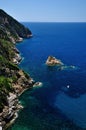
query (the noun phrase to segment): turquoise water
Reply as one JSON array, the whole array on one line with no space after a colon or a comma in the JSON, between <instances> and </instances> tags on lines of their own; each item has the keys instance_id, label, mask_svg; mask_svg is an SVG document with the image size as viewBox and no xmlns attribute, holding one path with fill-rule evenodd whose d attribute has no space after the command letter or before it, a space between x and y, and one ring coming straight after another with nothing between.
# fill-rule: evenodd
<instances>
[{"instance_id":1,"label":"turquoise water","mask_svg":"<svg viewBox=\"0 0 86 130\"><path fill-rule=\"evenodd\" d=\"M33 38L29 39L25 39L22 43L18 44L17 43L17 47L20 51L23 58L23 60L19 66L33 77L34 80L39 81L43 83L43 86L38 88L34 88L25 92L20 98L20 102L24 105L24 109L23 110L19 112L19 116L18 118L9 130L81 130L86 129L86 23L22 23L25 25L30 28L33 34ZM45 64L46 60L49 55L52 55L59 59L63 62L66 67L66 69L62 70L58 70L58 67L47 67ZM75 68L70 68L71 65L75 66Z\"/></svg>"}]
</instances>

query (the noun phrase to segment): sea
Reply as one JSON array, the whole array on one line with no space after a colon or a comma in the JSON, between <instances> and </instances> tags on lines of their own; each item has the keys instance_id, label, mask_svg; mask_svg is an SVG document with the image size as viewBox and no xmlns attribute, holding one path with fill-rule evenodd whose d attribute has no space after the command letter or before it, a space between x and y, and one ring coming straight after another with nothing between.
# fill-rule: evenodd
<instances>
[{"instance_id":1,"label":"sea","mask_svg":"<svg viewBox=\"0 0 86 130\"><path fill-rule=\"evenodd\" d=\"M56 23L28 22L24 22L22 23L32 31L33 37L29 39L24 39L23 42L17 44L16 46L20 52L20 53L22 57L22 61L19 65L19 67L28 73L34 80L42 83L42 85L40 86L32 87L34 88L28 90L22 94L19 98L20 103L25 107L21 110L18 117L12 125L8 130L86 130L86 23ZM48 57L49 56L53 56L62 61L64 65L63 64L62 69L59 69L58 66L48 66L45 64Z\"/></svg>"}]
</instances>

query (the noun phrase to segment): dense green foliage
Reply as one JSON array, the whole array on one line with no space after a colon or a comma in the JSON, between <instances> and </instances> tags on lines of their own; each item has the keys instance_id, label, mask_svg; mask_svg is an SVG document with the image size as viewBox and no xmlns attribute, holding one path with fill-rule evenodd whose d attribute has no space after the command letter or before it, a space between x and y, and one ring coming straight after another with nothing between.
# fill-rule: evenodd
<instances>
[{"instance_id":1,"label":"dense green foliage","mask_svg":"<svg viewBox=\"0 0 86 130\"><path fill-rule=\"evenodd\" d=\"M0 76L0 92L1 90L7 94L10 92L8 91L12 91L12 86L11 82L12 82L11 78L7 78L3 76Z\"/></svg>"},{"instance_id":2,"label":"dense green foliage","mask_svg":"<svg viewBox=\"0 0 86 130\"><path fill-rule=\"evenodd\" d=\"M15 58L15 53L13 49L14 45L10 42L6 40L0 39L0 55L3 55L6 59L11 60L14 56Z\"/></svg>"}]
</instances>

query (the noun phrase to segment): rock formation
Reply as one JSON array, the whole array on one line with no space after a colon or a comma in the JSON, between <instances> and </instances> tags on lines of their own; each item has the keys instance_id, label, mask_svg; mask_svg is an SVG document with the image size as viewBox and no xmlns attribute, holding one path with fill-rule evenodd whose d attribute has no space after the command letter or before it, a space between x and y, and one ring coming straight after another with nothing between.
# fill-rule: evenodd
<instances>
[{"instance_id":1,"label":"rock formation","mask_svg":"<svg viewBox=\"0 0 86 130\"><path fill-rule=\"evenodd\" d=\"M44 84L41 82L38 82L34 83L33 87L40 87Z\"/></svg>"},{"instance_id":2,"label":"rock formation","mask_svg":"<svg viewBox=\"0 0 86 130\"><path fill-rule=\"evenodd\" d=\"M49 56L46 62L46 65L50 66L54 66L58 65L59 66L63 65L63 64L60 60L55 58L56 57L50 56Z\"/></svg>"},{"instance_id":3,"label":"rock formation","mask_svg":"<svg viewBox=\"0 0 86 130\"><path fill-rule=\"evenodd\" d=\"M46 65L49 66L57 66L57 70L59 71L68 70L73 70L77 69L77 67L73 65L69 65L69 66L64 64L64 63L61 62L61 60L54 58L56 57L50 56L49 56L46 61Z\"/></svg>"}]
</instances>

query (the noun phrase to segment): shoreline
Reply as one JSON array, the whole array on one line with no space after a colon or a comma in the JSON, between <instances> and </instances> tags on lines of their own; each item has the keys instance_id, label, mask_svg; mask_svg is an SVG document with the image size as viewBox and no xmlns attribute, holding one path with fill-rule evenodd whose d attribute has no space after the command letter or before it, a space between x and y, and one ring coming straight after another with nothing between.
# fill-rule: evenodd
<instances>
[{"instance_id":1,"label":"shoreline","mask_svg":"<svg viewBox=\"0 0 86 130\"><path fill-rule=\"evenodd\" d=\"M19 86L18 91L19 89L18 94L15 90L14 96L15 96L12 102L12 95L8 97L10 98L8 99L11 99L11 103L10 100L8 104L8 105L5 111L6 117L7 115L9 119L9 114L10 111L10 116L12 115L12 117L10 117L11 119L10 118L7 124L7 121L5 125L5 122L3 122L4 120L1 121L0 127L4 130L5 130L11 126L15 121L18 117L18 113L22 108L23 110L23 107L19 101L18 97L19 97L26 91L32 88L33 88L33 86L36 82L28 75L30 74L27 74L29 78L29 79L26 77L25 77L24 72L24 71L19 68L19 74L21 71L21 78L24 78L26 81L27 79L27 84L24 83L23 85L24 85L24 89L22 86L22 90L21 87L21 83L20 85L18 84L15 85L16 88L18 85L18 88ZM22 60L22 58L20 54L20 52L14 44L14 48L13 48L15 52L15 58L13 58L13 63L18 66ZM15 106L14 104L17 100L17 104ZM13 83L12 86L14 89ZM14 110L12 109L14 106ZM32 36L33 35L29 36L32 37ZM22 41L20 41L21 44ZM9 105L12 104L12 106ZM3 114L3 113L4 112L0 113ZM15 43L18 44L19 44L19 43Z\"/></svg>"},{"instance_id":2,"label":"shoreline","mask_svg":"<svg viewBox=\"0 0 86 130\"><path fill-rule=\"evenodd\" d=\"M18 107L17 110L15 111L15 115L13 116L12 120L10 120L10 122L6 124L6 125L3 130L5 130L8 128L15 122L16 119L18 118L18 112L21 110L24 109L24 106L19 102L19 100L18 100L18 104L17 105L18 105ZM31 88L26 88L26 89L23 89L23 91L21 93L18 94L18 97L20 97L23 93L32 88L37 88L37 86L34 86L36 83L35 81ZM42 83L41 82L39 82L42 85ZM33 80L33 79L32 79ZM37 82L38 83L38 82ZM39 86L40 87L40 86Z\"/></svg>"},{"instance_id":3,"label":"shoreline","mask_svg":"<svg viewBox=\"0 0 86 130\"><path fill-rule=\"evenodd\" d=\"M13 119L8 123L4 129L5 130L11 126L15 121L18 117L18 112L16 112Z\"/></svg>"},{"instance_id":4,"label":"shoreline","mask_svg":"<svg viewBox=\"0 0 86 130\"><path fill-rule=\"evenodd\" d=\"M0 32L1 32L0 39L0 49L1 47L0 56L0 67L1 65L0 72L0 84L1 88L0 95L1 99L0 106L0 129L4 129L3 130L8 126L11 125L11 124L17 117L18 112L22 107L19 102L19 98L18 97L28 89L32 88L35 81L33 80L32 79L29 74L28 74L19 67L18 64L21 62L22 58L19 51L16 46L17 43L21 43L24 39L28 39L32 37L33 36L31 31L26 27L4 11L4 10L1 9L0 12Z\"/></svg>"}]
</instances>

